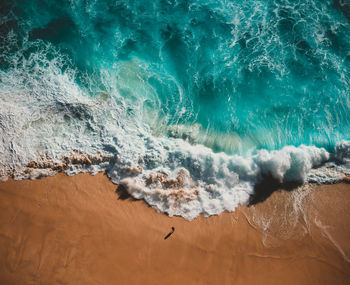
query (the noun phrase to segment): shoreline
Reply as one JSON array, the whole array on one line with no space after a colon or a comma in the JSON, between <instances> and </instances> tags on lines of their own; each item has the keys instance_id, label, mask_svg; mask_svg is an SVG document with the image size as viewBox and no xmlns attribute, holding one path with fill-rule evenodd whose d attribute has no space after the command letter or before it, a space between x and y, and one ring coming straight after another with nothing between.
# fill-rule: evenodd
<instances>
[{"instance_id":1,"label":"shoreline","mask_svg":"<svg viewBox=\"0 0 350 285\"><path fill-rule=\"evenodd\" d=\"M201 216L190 222L180 217L171 217L157 212L143 201L120 195L116 186L101 172L95 176L84 173L73 176L59 174L39 180L28 180L0 182L0 255L2 260L0 264L0 283L7 284L177 284L294 284L348 284L350 280L350 214L348 210L350 203L350 185L345 183L316 186L312 188L293 191L276 191L266 200L250 207L241 206L231 213L225 212L217 216L205 217ZM163 239L171 230L172 225L176 230L167 240Z\"/></svg>"}]
</instances>

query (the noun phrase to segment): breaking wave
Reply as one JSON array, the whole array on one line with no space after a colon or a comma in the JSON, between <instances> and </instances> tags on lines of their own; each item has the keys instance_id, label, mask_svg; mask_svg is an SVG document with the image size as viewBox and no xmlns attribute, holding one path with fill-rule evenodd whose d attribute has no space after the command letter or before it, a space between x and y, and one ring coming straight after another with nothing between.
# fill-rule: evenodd
<instances>
[{"instance_id":1,"label":"breaking wave","mask_svg":"<svg viewBox=\"0 0 350 285\"><path fill-rule=\"evenodd\" d=\"M238 205L248 203L256 185L268 177L280 183L335 183L350 173L350 121L349 22L347 16L331 1L298 3L286 1L156 1L150 6L148 2L110 1L65 1L60 5L47 1L5 1L1 10L0 69L0 179L36 178L63 172L71 175L81 172L97 173L104 170L113 182L123 185L133 197L144 200L159 211L192 219L202 213L206 216L234 210Z\"/></svg>"}]
</instances>

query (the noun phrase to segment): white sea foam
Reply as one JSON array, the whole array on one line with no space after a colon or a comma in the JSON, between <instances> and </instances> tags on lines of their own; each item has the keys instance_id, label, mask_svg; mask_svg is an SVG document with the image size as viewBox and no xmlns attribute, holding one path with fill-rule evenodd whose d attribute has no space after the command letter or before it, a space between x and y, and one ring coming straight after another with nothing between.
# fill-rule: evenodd
<instances>
[{"instance_id":1,"label":"white sea foam","mask_svg":"<svg viewBox=\"0 0 350 285\"><path fill-rule=\"evenodd\" d=\"M167 142L168 149L164 149L164 141L160 145L160 149L154 153L161 154L159 166L152 168L147 168L133 177L127 177L120 180L121 184L125 185L131 195L138 199L143 199L157 209L170 215L179 215L191 220L202 213L206 216L218 214L224 211L231 211L239 205L248 202L250 196L254 191L254 185L260 181L264 175L271 175L282 183L292 181L305 182L309 171L329 159L329 154L322 148L303 146L298 147L288 146L278 151L269 152L265 150L259 151L256 155L246 156L229 156L223 153L214 153L209 149L200 145L194 146L179 140ZM114 178L118 175L114 170Z\"/></svg>"},{"instance_id":2,"label":"white sea foam","mask_svg":"<svg viewBox=\"0 0 350 285\"><path fill-rule=\"evenodd\" d=\"M64 62L58 54L50 62L45 55L33 53L28 58L20 54L13 55L13 65L10 70L0 72L0 139L0 179L5 180L10 176L16 179L31 178L54 174L62 170L70 175L85 171L93 173L106 170L112 182L122 184L133 197L144 200L157 210L173 215L178 215L190 220L202 213L206 216L218 214L224 211L233 211L238 205L247 203L255 185L266 175L271 176L282 183L293 181L300 182L325 182L334 180L335 174L325 178L322 169L315 175L314 168L325 164L330 159L330 155L325 149L312 146L287 146L280 150L271 151L263 150L245 156L214 153L211 149L201 145L193 145L181 139L153 136L146 119L150 114L145 114L142 107L134 102L130 103L109 85L103 88L109 92L87 95L92 90L84 90L76 83L74 70L68 67L62 68ZM335 157L339 163L349 163L350 142L341 142L335 149ZM42 51L56 55L48 44ZM344 174L340 171L335 171L338 179ZM101 72L102 79L109 74L105 75Z\"/></svg>"},{"instance_id":3,"label":"white sea foam","mask_svg":"<svg viewBox=\"0 0 350 285\"><path fill-rule=\"evenodd\" d=\"M350 162L350 141L346 141L344 140L335 146L335 157L339 162L349 164Z\"/></svg>"}]
</instances>

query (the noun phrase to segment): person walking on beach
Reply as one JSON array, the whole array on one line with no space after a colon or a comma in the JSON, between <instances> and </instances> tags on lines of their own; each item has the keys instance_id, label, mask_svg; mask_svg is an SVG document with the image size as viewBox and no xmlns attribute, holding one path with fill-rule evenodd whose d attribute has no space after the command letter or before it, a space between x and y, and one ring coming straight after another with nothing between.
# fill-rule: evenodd
<instances>
[{"instance_id":1,"label":"person walking on beach","mask_svg":"<svg viewBox=\"0 0 350 285\"><path fill-rule=\"evenodd\" d=\"M172 229L171 232L170 232L164 237L164 241L165 240L168 238L174 233L175 229L174 227L170 228Z\"/></svg>"}]
</instances>

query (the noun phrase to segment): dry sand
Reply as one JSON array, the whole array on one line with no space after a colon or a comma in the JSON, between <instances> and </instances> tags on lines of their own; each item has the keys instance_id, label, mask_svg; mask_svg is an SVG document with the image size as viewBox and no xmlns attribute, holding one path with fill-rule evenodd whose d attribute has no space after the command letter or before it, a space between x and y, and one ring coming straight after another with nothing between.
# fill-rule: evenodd
<instances>
[{"instance_id":1,"label":"dry sand","mask_svg":"<svg viewBox=\"0 0 350 285\"><path fill-rule=\"evenodd\" d=\"M152 209L143 202L120 198L115 186L102 173L95 176L82 174L70 177L62 174L35 181L9 181L0 183L0 284L172 284L350 284L350 183L318 187L313 190L304 189L291 192L278 191L264 202L251 207L241 207L233 213L224 213L218 216L207 218L202 217L190 222L178 217L171 218ZM176 231L165 241L164 236L170 231L173 225Z\"/></svg>"}]
</instances>

